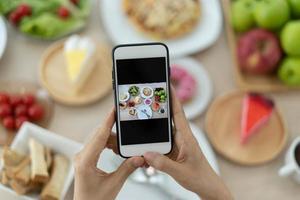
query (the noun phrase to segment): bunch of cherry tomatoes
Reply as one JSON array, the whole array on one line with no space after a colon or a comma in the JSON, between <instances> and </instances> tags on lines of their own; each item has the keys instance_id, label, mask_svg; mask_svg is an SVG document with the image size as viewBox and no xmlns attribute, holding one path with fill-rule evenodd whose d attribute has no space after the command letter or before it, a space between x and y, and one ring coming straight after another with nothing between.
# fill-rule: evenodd
<instances>
[{"instance_id":1,"label":"bunch of cherry tomatoes","mask_svg":"<svg viewBox=\"0 0 300 200\"><path fill-rule=\"evenodd\" d=\"M12 130L17 130L21 127L24 122L28 121L35 122L40 120L43 119L44 115L45 112L43 107L38 103L36 98L33 94L15 95L10 95L6 93L0 93L0 117L2 121L3 126L7 129Z\"/></svg>"}]
</instances>

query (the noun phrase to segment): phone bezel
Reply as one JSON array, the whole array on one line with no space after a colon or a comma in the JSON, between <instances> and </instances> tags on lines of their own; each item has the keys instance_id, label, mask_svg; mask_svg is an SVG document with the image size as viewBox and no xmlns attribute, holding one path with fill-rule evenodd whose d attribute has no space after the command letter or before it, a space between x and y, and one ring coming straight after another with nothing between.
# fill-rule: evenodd
<instances>
[{"instance_id":1,"label":"phone bezel","mask_svg":"<svg viewBox=\"0 0 300 200\"><path fill-rule=\"evenodd\" d=\"M113 65L113 69L112 73L114 94L115 100L116 114L116 123L117 135L118 147L120 156L124 158L128 158L134 156L142 156L145 152L152 151L158 152L164 154L169 154L172 150L173 146L172 119L172 111L171 92L169 76L170 76L169 57L169 52L168 48L165 44L161 43L140 43L136 44L124 44L115 46L112 51ZM167 75L166 79L168 91L168 106L169 116L168 120L169 130L169 142L155 143L138 144L130 145L121 145L121 140L120 125L118 109L119 109L118 100L117 80L116 65L116 59L124 59L147 58L151 57L166 57L166 67Z\"/></svg>"}]
</instances>

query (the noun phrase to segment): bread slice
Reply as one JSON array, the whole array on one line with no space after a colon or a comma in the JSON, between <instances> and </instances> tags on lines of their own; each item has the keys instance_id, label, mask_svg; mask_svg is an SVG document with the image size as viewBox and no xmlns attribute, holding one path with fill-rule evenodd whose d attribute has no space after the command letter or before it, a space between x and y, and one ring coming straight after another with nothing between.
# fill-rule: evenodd
<instances>
[{"instance_id":1,"label":"bread slice","mask_svg":"<svg viewBox=\"0 0 300 200\"><path fill-rule=\"evenodd\" d=\"M4 185L9 185L9 178L8 178L5 170L2 170L1 173L1 183Z\"/></svg>"},{"instance_id":2,"label":"bread slice","mask_svg":"<svg viewBox=\"0 0 300 200\"><path fill-rule=\"evenodd\" d=\"M30 159L27 155L17 166L6 166L6 173L8 177L12 179L16 177L14 176L25 167L25 166L30 164Z\"/></svg>"},{"instance_id":3,"label":"bread slice","mask_svg":"<svg viewBox=\"0 0 300 200\"><path fill-rule=\"evenodd\" d=\"M45 150L45 157L48 170L50 169L52 162L53 157L52 159L52 153L50 148L48 147L46 147Z\"/></svg>"},{"instance_id":4,"label":"bread slice","mask_svg":"<svg viewBox=\"0 0 300 200\"><path fill-rule=\"evenodd\" d=\"M24 160L26 156L16 151L11 149L8 147L4 147L2 154L2 157L3 167L6 168L13 166L16 166Z\"/></svg>"},{"instance_id":5,"label":"bread slice","mask_svg":"<svg viewBox=\"0 0 300 200\"><path fill-rule=\"evenodd\" d=\"M53 164L51 172L51 177L49 181L42 190L41 197L42 200L59 200L61 197L64 184L67 175L69 164L69 162L67 158L61 155L57 154L55 154L53 160Z\"/></svg>"},{"instance_id":6,"label":"bread slice","mask_svg":"<svg viewBox=\"0 0 300 200\"><path fill-rule=\"evenodd\" d=\"M14 179L19 182L25 185L29 184L31 176L31 168L30 159L29 162L14 175Z\"/></svg>"},{"instance_id":7,"label":"bread slice","mask_svg":"<svg viewBox=\"0 0 300 200\"><path fill-rule=\"evenodd\" d=\"M49 179L49 177L47 165L45 157L45 147L33 138L30 138L29 143L30 154L31 164L31 180L34 182L42 183L46 183Z\"/></svg>"},{"instance_id":8,"label":"bread slice","mask_svg":"<svg viewBox=\"0 0 300 200\"><path fill-rule=\"evenodd\" d=\"M11 180L9 184L11 187L17 194L22 195L23 195L32 191L39 190L40 190L41 186L39 183L30 182L29 184L25 185L15 180Z\"/></svg>"}]
</instances>

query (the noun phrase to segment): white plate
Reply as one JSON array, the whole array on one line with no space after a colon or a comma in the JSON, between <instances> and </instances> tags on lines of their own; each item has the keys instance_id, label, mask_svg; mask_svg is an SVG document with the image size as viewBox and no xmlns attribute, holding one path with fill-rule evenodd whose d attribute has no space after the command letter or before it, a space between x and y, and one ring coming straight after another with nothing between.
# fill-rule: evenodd
<instances>
[{"instance_id":1,"label":"white plate","mask_svg":"<svg viewBox=\"0 0 300 200\"><path fill-rule=\"evenodd\" d=\"M199 51L203 50L211 45L216 41L220 34L222 27L222 12L220 6L219 0L201 0L201 15L202 13L201 19L199 23L193 32L187 35L177 39L172 40L162 41L168 45L170 52L170 56L175 57L182 56L195 53ZM121 0L101 0L99 5L100 7L100 15L102 19L104 27L108 35L114 44L138 43L153 42L154 40L146 36L142 33L137 31L133 26L124 13L122 9Z\"/></svg>"},{"instance_id":2,"label":"white plate","mask_svg":"<svg viewBox=\"0 0 300 200\"><path fill-rule=\"evenodd\" d=\"M142 89L141 87L140 95L141 93L141 97L145 99L150 98L153 96L154 92L152 88L150 87L143 87ZM143 90L146 88L150 89L151 93L149 96L146 96L143 92Z\"/></svg>"},{"instance_id":3,"label":"white plate","mask_svg":"<svg viewBox=\"0 0 300 200\"><path fill-rule=\"evenodd\" d=\"M122 93L123 94L127 95L128 96L124 99L123 100L119 99L120 102L125 102L129 100L130 96L129 92L120 92L119 97L120 99Z\"/></svg>"},{"instance_id":4,"label":"white plate","mask_svg":"<svg viewBox=\"0 0 300 200\"><path fill-rule=\"evenodd\" d=\"M140 120L147 119L151 119L152 115L152 111L150 107L151 106L145 105L140 105L142 106L138 106L137 109L137 113L138 119L142 119Z\"/></svg>"},{"instance_id":5,"label":"white plate","mask_svg":"<svg viewBox=\"0 0 300 200\"><path fill-rule=\"evenodd\" d=\"M192 75L196 81L197 83L197 90L193 98L188 102L183 105L185 113L188 119L192 119L199 115L203 113L209 104L212 97L213 91L212 83L210 78L205 68L197 61L191 58L186 57L186 58L171 60L171 67L173 64L188 71L188 73Z\"/></svg>"},{"instance_id":6,"label":"white plate","mask_svg":"<svg viewBox=\"0 0 300 200\"><path fill-rule=\"evenodd\" d=\"M152 199L161 200L175 199L190 200L199 200L198 196L191 192L185 189L179 185L169 176L165 174L164 177L164 185L159 187L154 185L137 183L129 179L125 183L123 187L118 195L116 199L119 200L140 200L142 196L142 200L154 200ZM197 127L194 124L190 123L190 126L205 156L210 164L217 174L220 174L218 164L214 153L210 145L203 132ZM117 166L122 160L122 158L116 155L110 150L105 149L101 155L101 157L99 160L98 167L108 172L116 171ZM135 173L140 173L140 171L136 171Z\"/></svg>"},{"instance_id":7,"label":"white plate","mask_svg":"<svg viewBox=\"0 0 300 200\"><path fill-rule=\"evenodd\" d=\"M21 152L28 152L28 141L31 137L36 139L44 145L49 147L55 152L62 154L68 158L70 162L69 170L63 187L63 190L61 199L65 199L64 198L70 186L73 181L74 176L73 159L74 155L81 150L82 144L71 140L49 131L27 122L22 126L10 147L13 149L15 149ZM7 199L14 200L12 199L25 200L35 200L39 199L38 195L36 194L25 195L21 196L16 194L12 189L1 184L0 185L0 193L1 199ZM2 168L0 165L0 170Z\"/></svg>"},{"instance_id":8,"label":"white plate","mask_svg":"<svg viewBox=\"0 0 300 200\"><path fill-rule=\"evenodd\" d=\"M5 23L3 17L0 17L0 60L4 52L6 46L7 40L7 31Z\"/></svg>"}]
</instances>

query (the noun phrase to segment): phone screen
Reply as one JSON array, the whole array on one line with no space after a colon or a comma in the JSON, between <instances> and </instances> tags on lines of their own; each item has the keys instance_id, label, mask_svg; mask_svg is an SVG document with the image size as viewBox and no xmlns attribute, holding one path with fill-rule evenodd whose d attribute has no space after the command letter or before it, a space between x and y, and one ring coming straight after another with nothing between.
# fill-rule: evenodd
<instances>
[{"instance_id":1,"label":"phone screen","mask_svg":"<svg viewBox=\"0 0 300 200\"><path fill-rule=\"evenodd\" d=\"M127 145L153 143L168 142L170 141L169 135L170 119L168 85L167 81L168 71L166 65L166 57L155 57L151 58L125 59L117 59L116 62L117 91L118 104L117 108L119 120L119 127L121 135L121 145Z\"/></svg>"}]
</instances>

